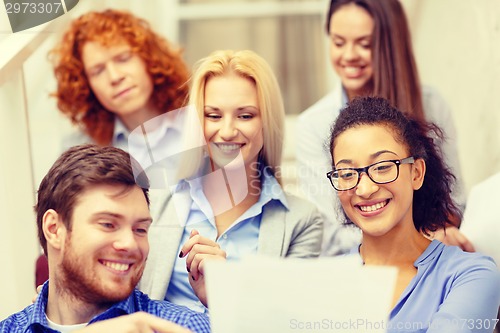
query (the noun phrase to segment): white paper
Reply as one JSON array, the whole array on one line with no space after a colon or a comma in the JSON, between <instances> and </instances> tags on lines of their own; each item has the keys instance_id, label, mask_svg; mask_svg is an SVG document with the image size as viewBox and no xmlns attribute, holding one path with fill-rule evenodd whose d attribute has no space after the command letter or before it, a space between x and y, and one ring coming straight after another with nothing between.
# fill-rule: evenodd
<instances>
[{"instance_id":1,"label":"white paper","mask_svg":"<svg viewBox=\"0 0 500 333\"><path fill-rule=\"evenodd\" d=\"M307 260L293 259L252 258L236 262L206 262L206 283L212 332L217 333L341 332L385 332L393 296L397 272L396 267L362 266L356 256L312 259Z\"/></svg>"}]
</instances>

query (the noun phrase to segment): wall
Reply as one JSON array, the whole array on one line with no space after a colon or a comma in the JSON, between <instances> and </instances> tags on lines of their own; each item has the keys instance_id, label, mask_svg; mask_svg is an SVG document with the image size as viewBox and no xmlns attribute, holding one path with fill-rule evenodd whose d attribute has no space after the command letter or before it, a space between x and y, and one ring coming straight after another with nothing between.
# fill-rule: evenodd
<instances>
[{"instance_id":1,"label":"wall","mask_svg":"<svg viewBox=\"0 0 500 333\"><path fill-rule=\"evenodd\" d=\"M500 2L496 0L418 0L418 6L414 6L416 11L412 17L413 39L422 81L437 88L445 98L453 110L459 138L459 151L465 183L468 190L475 184L500 170Z\"/></svg>"},{"instance_id":2,"label":"wall","mask_svg":"<svg viewBox=\"0 0 500 333\"><path fill-rule=\"evenodd\" d=\"M0 320L9 313L21 309L29 303L34 291L34 260L38 252L33 210L34 200L33 183L31 175L31 166L28 146L29 134L26 130L18 130L26 127L27 116L24 110L24 99L16 93L23 89L22 74L18 72L13 74L0 90L0 195L1 226L0 239L0 266L2 270L0 281Z\"/></svg>"}]
</instances>

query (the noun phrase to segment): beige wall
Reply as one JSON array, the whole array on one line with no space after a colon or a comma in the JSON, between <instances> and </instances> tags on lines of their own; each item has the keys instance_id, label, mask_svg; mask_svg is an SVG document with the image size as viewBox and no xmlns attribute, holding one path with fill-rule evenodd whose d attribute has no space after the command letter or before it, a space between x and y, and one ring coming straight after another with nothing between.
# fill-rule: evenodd
<instances>
[{"instance_id":1,"label":"beige wall","mask_svg":"<svg viewBox=\"0 0 500 333\"><path fill-rule=\"evenodd\" d=\"M0 221L0 265L2 272L0 276L0 320L4 318L7 314L21 309L29 303L34 293L34 260L38 252L38 245L33 211L34 195L28 144L28 132L22 130L27 120L23 105L24 101L16 92L22 89L21 73L15 73L5 85L0 90L0 210L1 214Z\"/></svg>"},{"instance_id":2,"label":"beige wall","mask_svg":"<svg viewBox=\"0 0 500 333\"><path fill-rule=\"evenodd\" d=\"M500 0L411 0L411 7L415 10L411 19L415 51L422 81L437 88L445 98L452 108L458 133L460 159L467 189L490 175L500 171Z\"/></svg>"}]
</instances>

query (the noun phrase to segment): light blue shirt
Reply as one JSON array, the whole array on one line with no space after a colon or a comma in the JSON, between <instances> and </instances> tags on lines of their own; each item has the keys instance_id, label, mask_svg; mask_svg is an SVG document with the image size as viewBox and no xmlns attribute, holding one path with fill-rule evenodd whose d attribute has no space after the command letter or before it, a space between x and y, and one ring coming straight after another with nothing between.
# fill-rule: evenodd
<instances>
[{"instance_id":1,"label":"light blue shirt","mask_svg":"<svg viewBox=\"0 0 500 333\"><path fill-rule=\"evenodd\" d=\"M182 153L184 148L183 141L183 134L185 123L187 109L183 108L165 113L149 120L133 130L129 134L119 120L115 124L115 130L113 144L119 148L122 143L122 138L127 138L127 147L122 149L127 151L141 164L144 169L159 165L165 166L165 161L176 162L178 161L177 155Z\"/></svg>"},{"instance_id":2,"label":"light blue shirt","mask_svg":"<svg viewBox=\"0 0 500 333\"><path fill-rule=\"evenodd\" d=\"M113 135L112 142L112 146L123 150L128 151L128 138L130 133L128 130L118 117L115 117Z\"/></svg>"},{"instance_id":3,"label":"light blue shirt","mask_svg":"<svg viewBox=\"0 0 500 333\"><path fill-rule=\"evenodd\" d=\"M185 125L187 108L181 108L160 115L149 120L130 132L119 118L115 116L113 133L111 145L128 152L146 168L165 159L181 153L184 148L182 135ZM93 140L82 131L73 132L63 140L63 145L64 150L76 145L93 142Z\"/></svg>"},{"instance_id":4,"label":"light blue shirt","mask_svg":"<svg viewBox=\"0 0 500 333\"><path fill-rule=\"evenodd\" d=\"M347 94L347 93L344 87L342 85L341 98L341 102L342 108L345 108L347 105L349 101ZM339 110L342 111L342 110L343 109Z\"/></svg>"},{"instance_id":5,"label":"light blue shirt","mask_svg":"<svg viewBox=\"0 0 500 333\"><path fill-rule=\"evenodd\" d=\"M178 252L190 236L190 232L194 229L198 230L201 235L217 242L227 255L227 260L237 260L246 256L256 254L258 249L258 242L261 219L264 206L272 200L278 200L284 207L288 208L286 197L281 187L275 178L264 168L262 179L262 190L258 201L244 213L218 238L214 215L211 207L203 192L200 178L182 182L180 191L189 191L191 203L184 231L179 245ZM207 312L207 310L195 295L188 280L188 273L186 269L186 257L176 259L172 275L165 299L173 303L185 306L199 312Z\"/></svg>"},{"instance_id":6,"label":"light blue shirt","mask_svg":"<svg viewBox=\"0 0 500 333\"><path fill-rule=\"evenodd\" d=\"M427 248L414 263L417 273L403 292L390 314L387 332L434 332L438 333L481 332L492 332L500 303L500 274L494 262L490 257L475 253L468 253L455 246L447 246L434 239ZM350 252L359 254L358 246Z\"/></svg>"},{"instance_id":7,"label":"light blue shirt","mask_svg":"<svg viewBox=\"0 0 500 333\"><path fill-rule=\"evenodd\" d=\"M119 119L118 117L114 117L114 126L112 139L111 146L119 148L125 151L128 151L128 137L130 133L123 123ZM85 132L78 130L71 133L64 138L62 145L63 152L71 147L82 144L91 143L95 143Z\"/></svg>"}]
</instances>

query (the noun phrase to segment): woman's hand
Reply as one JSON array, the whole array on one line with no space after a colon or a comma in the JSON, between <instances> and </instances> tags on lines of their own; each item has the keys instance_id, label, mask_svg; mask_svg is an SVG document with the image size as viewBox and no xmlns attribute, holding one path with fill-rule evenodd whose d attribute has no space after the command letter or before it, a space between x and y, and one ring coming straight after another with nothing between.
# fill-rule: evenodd
<instances>
[{"instance_id":1,"label":"woman's hand","mask_svg":"<svg viewBox=\"0 0 500 333\"><path fill-rule=\"evenodd\" d=\"M454 226L451 226L444 229L440 229L435 232L431 235L431 239L436 239L447 245L451 245L458 246L463 250L469 252L475 252L475 249L472 243L462 234L458 228Z\"/></svg>"},{"instance_id":2,"label":"woman's hand","mask_svg":"<svg viewBox=\"0 0 500 333\"><path fill-rule=\"evenodd\" d=\"M43 287L43 285L39 285L36 289L36 293L32 299L32 303L35 303L37 298L41 291Z\"/></svg>"},{"instance_id":3,"label":"woman's hand","mask_svg":"<svg viewBox=\"0 0 500 333\"><path fill-rule=\"evenodd\" d=\"M94 323L89 325L82 329L75 331L75 333L94 333L110 332L133 333L151 333L155 332L162 333L192 333L190 330L171 322L145 312L136 312L136 313Z\"/></svg>"},{"instance_id":4,"label":"woman's hand","mask_svg":"<svg viewBox=\"0 0 500 333\"><path fill-rule=\"evenodd\" d=\"M189 274L189 281L195 293L202 303L207 307L207 301L204 276L204 265L207 260L226 260L226 252L222 250L216 242L201 236L197 230L192 230L188 241L183 246L179 255L180 258L186 256L186 267Z\"/></svg>"}]
</instances>

